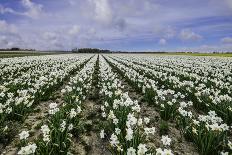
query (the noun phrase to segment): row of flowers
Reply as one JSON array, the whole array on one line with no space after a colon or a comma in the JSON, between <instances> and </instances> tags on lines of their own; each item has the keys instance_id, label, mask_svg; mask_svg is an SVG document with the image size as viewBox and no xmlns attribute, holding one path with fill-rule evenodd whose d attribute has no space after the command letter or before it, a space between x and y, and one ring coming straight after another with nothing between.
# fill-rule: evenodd
<instances>
[{"instance_id":1,"label":"row of flowers","mask_svg":"<svg viewBox=\"0 0 232 155\"><path fill-rule=\"evenodd\" d=\"M119 59L121 60L123 59L126 64L145 76L149 78L153 79L158 82L159 86L163 86L174 90L179 91L185 95L187 100L193 100L194 106L197 110L202 110L206 113L211 110L215 111L224 121L230 125L232 124L232 98L231 94L232 90L232 83L227 81L225 82L221 81L215 74L216 78L212 75L212 77L208 75L206 77L193 74L187 74L189 73L184 71L180 72L176 69L167 68L153 65L148 65L154 62L156 65L155 60L151 61L146 61L146 59L139 60L139 58L130 58L126 59L125 57ZM229 68L228 68L224 76L228 74L230 75ZM212 81L217 82L219 83L213 83Z\"/></svg>"},{"instance_id":2,"label":"row of flowers","mask_svg":"<svg viewBox=\"0 0 232 155\"><path fill-rule=\"evenodd\" d=\"M68 85L61 91L63 95L64 104L56 103L49 104L48 118L41 127L39 136L35 138L30 136L30 131L22 131L19 135L21 148L17 154L71 154L70 149L72 136L78 135L80 124L82 107L82 103L85 99L92 83L92 75L94 72L94 66L99 60L100 73L99 77L100 95L102 99L101 113L102 117L102 129L99 136L110 145L107 146L112 154L127 154L131 155L154 154L174 154L171 150L171 140L167 135L163 135L161 140L163 145L159 147L155 146L152 140L156 138L155 135L156 130L149 118L143 118L141 112L141 108L138 102L132 100L126 92L123 92L123 86L117 75L112 69L116 70L120 74L138 91L142 93L144 98L151 106L155 106L159 110L161 118L165 121L169 121L176 122L177 127L185 138L195 144L200 154L204 155L219 154L228 155L232 150L232 144L229 139L232 137L230 135L232 119L232 95L231 60L227 59L184 57L167 57L163 56L157 57L123 55L103 56L99 55L99 59L90 55L62 55L58 56L30 57L17 59L13 58L0 60L0 129L1 133L6 134L9 130L7 125L9 120L22 120L27 114L33 110L33 106L41 100L45 100L52 95L53 91L62 85L63 81L71 74L84 67L80 72L70 79Z\"/></svg>"},{"instance_id":3,"label":"row of flowers","mask_svg":"<svg viewBox=\"0 0 232 155\"><path fill-rule=\"evenodd\" d=\"M41 100L45 100L50 97L54 90L61 85L65 78L72 72L76 70L90 58L90 56L78 58L71 59L73 60L65 64L65 61L70 60L63 57L63 62L59 62L59 64L56 62L61 59L55 59L52 62L51 59L47 59L47 62L40 67L28 73L23 73L23 77L19 77L7 82L0 86L0 124L4 124L5 121L10 120L21 120L25 118L26 114L32 110L32 106L36 103Z\"/></svg>"},{"instance_id":4,"label":"row of flowers","mask_svg":"<svg viewBox=\"0 0 232 155\"><path fill-rule=\"evenodd\" d=\"M26 118L29 113L33 112L34 108L39 101L43 100L47 100L57 88L61 86L64 80L72 73L82 68L85 63L90 59L91 55L88 55L76 57L72 57L64 55L62 56L56 56L45 58L47 57L41 57L41 61L35 61L34 57L23 58L19 59L22 61L29 62L34 65L41 66L30 72L23 72L21 73L24 78L20 77L16 78L22 80L15 80L5 81L0 87L0 132L1 134L0 139L0 143L4 143L4 146L11 141L17 132L18 129L17 122L22 122ZM12 63L10 59L6 59ZM42 61L44 64L41 65Z\"/></svg>"},{"instance_id":5,"label":"row of flowers","mask_svg":"<svg viewBox=\"0 0 232 155\"><path fill-rule=\"evenodd\" d=\"M67 154L71 154L70 149L72 136L78 134L78 130L80 127L80 121L82 118L81 111L82 113L82 105L91 87L92 79L92 75L94 71L94 66L96 62L97 57L95 56L74 76L70 78L69 82L61 92L63 95L63 100L66 101L62 104L52 103L49 105L49 109L48 114L49 114L48 119L41 127L40 131L40 135L32 142L28 142L29 132L27 131L23 131L19 134L20 138L20 145L22 146L18 153L19 154L27 155L34 154L41 154L45 155L56 154L66 155Z\"/></svg>"},{"instance_id":6,"label":"row of flowers","mask_svg":"<svg viewBox=\"0 0 232 155\"><path fill-rule=\"evenodd\" d=\"M138 65L134 65L130 62L129 66L134 68L138 72L146 77L156 80L160 86L162 83L162 86L166 84L166 87L170 88L174 90L182 92L186 96L185 98L193 101L194 105L195 106L197 110L202 110L206 112L213 110L221 117L222 117L225 122L229 124L231 124L232 113L231 109L232 111L231 105L232 99L229 95L224 93L220 95L216 92L220 92L222 90L215 90L213 89L209 90L206 86L206 84L197 82L193 80L194 81L183 81L181 82L178 77L169 75L166 73L162 73L162 71L155 71L149 68L147 68L143 66ZM174 81L173 83L173 79L175 79Z\"/></svg>"},{"instance_id":7,"label":"row of flowers","mask_svg":"<svg viewBox=\"0 0 232 155\"><path fill-rule=\"evenodd\" d=\"M224 150L229 151L230 142L228 140L228 135L229 126L223 122L221 118L217 116L217 114L213 111L208 112L215 114L210 116L215 116L211 119L216 119L216 121L205 121L202 119L202 115L194 114L190 110L193 103L192 101L185 102L185 95L170 89L166 86L158 86L160 82L154 81L152 77L154 75L147 76L143 74L143 70L136 70L134 66L130 65L125 65L129 63L124 62L120 59L113 57L106 57L110 64L117 69L120 73L126 77L129 82L136 88L144 93L144 97L151 103L156 103L155 105L159 107L160 111L160 115L162 119L167 120L175 120L179 126L179 128L186 137L195 143L198 149L201 154L209 154ZM197 126L196 127L196 122L199 122Z\"/></svg>"},{"instance_id":8,"label":"row of flowers","mask_svg":"<svg viewBox=\"0 0 232 155\"><path fill-rule=\"evenodd\" d=\"M168 57L166 56L159 56L153 57L141 56L137 57L133 55L129 55L131 56L126 56L133 59L137 62L146 65L148 65L153 68L162 69L163 71L167 71L176 70L175 74L191 75L193 79L198 79L202 78L213 82L218 85L220 85L221 81L226 82L232 82L231 73L231 63L232 63L231 59L226 58L198 57L175 56ZM216 81L212 80L215 79Z\"/></svg>"},{"instance_id":9,"label":"row of flowers","mask_svg":"<svg viewBox=\"0 0 232 155\"><path fill-rule=\"evenodd\" d=\"M171 139L167 136L162 136L162 140L163 144L162 148L158 148L157 146L151 145L150 141L156 137L154 135L156 131L155 126L151 126L150 119L146 117L143 118L141 115L141 108L137 101L133 101L129 96L127 92L122 92L123 86L115 73L111 69L109 65L101 55L99 59L100 71L100 85L101 89L100 93L103 99L102 101L103 103L101 107L103 120L103 129L100 134L101 138L106 140L107 138L109 141L109 149L112 154L142 155L149 154L158 154L169 155L173 154L170 149Z\"/></svg>"}]
</instances>

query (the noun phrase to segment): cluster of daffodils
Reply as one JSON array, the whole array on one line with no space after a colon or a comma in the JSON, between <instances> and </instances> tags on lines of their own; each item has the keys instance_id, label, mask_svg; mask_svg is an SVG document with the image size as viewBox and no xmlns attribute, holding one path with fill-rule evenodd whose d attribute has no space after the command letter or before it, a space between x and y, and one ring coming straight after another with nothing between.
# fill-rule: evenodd
<instances>
[{"instance_id":1,"label":"cluster of daffodils","mask_svg":"<svg viewBox=\"0 0 232 155\"><path fill-rule=\"evenodd\" d=\"M26 140L29 136L29 131L22 131L19 135L20 140Z\"/></svg>"},{"instance_id":2,"label":"cluster of daffodils","mask_svg":"<svg viewBox=\"0 0 232 155\"><path fill-rule=\"evenodd\" d=\"M75 76L71 77L69 82L68 85L66 85L64 89L61 90L61 92L65 94L65 100L67 103L71 103L75 102L79 100L85 100L87 93L91 86L92 76L92 75L94 71L94 66L97 60L97 58L95 55L84 67L81 72L80 72Z\"/></svg>"},{"instance_id":3,"label":"cluster of daffodils","mask_svg":"<svg viewBox=\"0 0 232 155\"><path fill-rule=\"evenodd\" d=\"M20 155L30 155L35 153L37 148L37 145L35 143L31 143L27 144L28 143L28 139L30 135L29 136L29 131L26 131L24 130L19 134L20 144L20 145L24 147L21 147L21 148L18 153ZM25 146L22 145L27 145Z\"/></svg>"},{"instance_id":4,"label":"cluster of daffodils","mask_svg":"<svg viewBox=\"0 0 232 155\"><path fill-rule=\"evenodd\" d=\"M150 75L160 84L164 84L169 87L182 92L186 94L188 98L192 98L195 100L194 104L197 108L206 109L206 105L211 109L215 110L218 113L223 110L226 114L229 108L230 110L232 105L227 103L232 101L228 98L225 100L219 100L220 105L217 107L215 107L215 98L217 99L221 95L227 95L231 97L232 88L230 74L231 76L230 67L231 61L227 62L226 64L221 62L221 59L214 59L213 61L219 62L223 64L215 63L219 65L217 67L213 64L207 64L207 61L204 63L201 61L190 64L187 60L182 60L182 62L175 63L166 57L157 58L137 57L118 57L122 60L128 64L128 65L133 66L138 70L142 70L145 74ZM199 69L205 69L207 70L194 72L194 64L196 64L198 70L199 65L207 65ZM225 117L231 123L229 120L230 116L226 115L220 117ZM191 70L186 67L192 66ZM202 85L207 87L202 89ZM205 74L202 77L202 71ZM222 64L226 65L221 68ZM190 65L183 65L184 63L188 64ZM185 59L185 56L180 58ZM179 64L180 64L184 66L179 66ZM222 71L222 73L216 73ZM223 78L227 76L229 78ZM193 70L194 73L190 72ZM217 71L215 74L215 70ZM195 94L194 96L191 94Z\"/></svg>"},{"instance_id":5,"label":"cluster of daffodils","mask_svg":"<svg viewBox=\"0 0 232 155\"><path fill-rule=\"evenodd\" d=\"M43 125L42 127L41 125L41 131L43 135L43 141L45 142L49 142L50 140L50 130L48 126L47 125Z\"/></svg>"},{"instance_id":6,"label":"cluster of daffodils","mask_svg":"<svg viewBox=\"0 0 232 155\"><path fill-rule=\"evenodd\" d=\"M155 127L150 126L150 119L146 117L142 118L140 115L141 108L137 101L133 101L129 96L128 93L123 93L121 90L123 87L121 83L116 74L112 72L111 68L104 58L100 56L99 60L100 70L100 83L101 89L100 93L104 99L101 107L103 120L106 122L106 126L104 126L104 130L101 130L100 135L101 138L109 137L110 149L113 154L128 154L133 155L137 154L142 155L149 154L153 154L156 152L152 146L150 146L148 142L153 138L156 131ZM172 150L164 149L165 155Z\"/></svg>"},{"instance_id":7,"label":"cluster of daffodils","mask_svg":"<svg viewBox=\"0 0 232 155\"><path fill-rule=\"evenodd\" d=\"M50 103L49 108L49 114L53 115L54 114L59 111L59 109L57 103Z\"/></svg>"},{"instance_id":8,"label":"cluster of daffodils","mask_svg":"<svg viewBox=\"0 0 232 155\"><path fill-rule=\"evenodd\" d=\"M92 81L92 75L94 70L94 66L97 59L96 55L95 57L91 58L76 75L70 78L68 85L73 90L69 91L65 89L66 90L61 90L63 94L66 103L60 105L57 103L50 103L48 113L49 115L48 120L45 124L41 126L41 134L35 142L37 146L36 151L37 154L61 154L59 153L65 154L69 153L69 148L71 144L71 140L72 134L78 128L81 117L80 113L82 111L81 107L81 103L83 102L86 97L85 96L88 92L90 88ZM23 146L20 151L25 148Z\"/></svg>"},{"instance_id":9,"label":"cluster of daffodils","mask_svg":"<svg viewBox=\"0 0 232 155\"><path fill-rule=\"evenodd\" d=\"M162 136L162 139L161 139L163 146L164 144L164 149L160 148L156 149L156 155L174 155L171 150L172 149L167 149L170 147L171 143L171 138L170 138L166 135L167 136Z\"/></svg>"},{"instance_id":10,"label":"cluster of daffodils","mask_svg":"<svg viewBox=\"0 0 232 155\"><path fill-rule=\"evenodd\" d=\"M217 82L218 76L214 79L215 75L210 73L211 78L201 78L201 72L195 72L191 74L191 70L186 69L184 65L180 67L172 66L171 60L169 63L169 57L163 58L155 58L126 56L116 55L115 57L107 56L107 60L120 72L127 78L127 80L140 90L144 93L144 97L151 103L155 103L160 109L160 115L163 120L177 119L177 123L180 127L180 131L195 143L201 152L202 153L209 153L210 151L219 152L221 148L227 140L227 134L230 127L226 123L231 124L231 96L229 93L231 89L229 85L231 78ZM220 122L213 122L209 121L203 122L195 118L202 118L202 116L192 112L192 105L197 110L199 108L207 113L208 111L213 110L214 112L209 112L209 117L216 118L220 118ZM208 142L206 139L211 138L211 147L204 148ZM197 133L201 133L203 135L196 137L194 137ZM225 74L231 75L228 71L223 73ZM202 125L196 126L197 122ZM184 69L182 71L178 68ZM175 63L173 64L180 65Z\"/></svg>"},{"instance_id":11,"label":"cluster of daffodils","mask_svg":"<svg viewBox=\"0 0 232 155\"><path fill-rule=\"evenodd\" d=\"M144 57L135 57L131 56L125 57L120 57L119 55L120 61L126 62L130 67L135 68L139 71L146 75L151 77L161 85L163 85L176 91L179 91L185 95L185 98L192 100L195 108L202 110L206 112L210 110L214 110L224 121L230 125L232 124L232 109L231 105L232 101L231 94L232 90L231 65L232 61L229 59L206 58L186 57L156 57L152 58Z\"/></svg>"},{"instance_id":12,"label":"cluster of daffodils","mask_svg":"<svg viewBox=\"0 0 232 155\"><path fill-rule=\"evenodd\" d=\"M0 59L0 72L2 75L0 79L0 131L2 131L10 121L20 121L24 119L28 114L28 113L32 112L35 104L42 100L47 100L51 95L54 91L70 73L78 69L81 64L90 59L91 55L76 56L74 55L54 55L50 56L28 57L21 58ZM6 137L4 138L13 137L6 131L11 131L10 130L4 130ZM14 128L12 125L8 128Z\"/></svg>"},{"instance_id":13,"label":"cluster of daffodils","mask_svg":"<svg viewBox=\"0 0 232 155\"><path fill-rule=\"evenodd\" d=\"M218 131L227 131L229 130L229 126L227 124L223 123L223 120L219 117L217 115L215 112L216 111L212 111L208 112L208 115L199 115L198 120L201 122L205 123L206 125L207 130Z\"/></svg>"},{"instance_id":14,"label":"cluster of daffodils","mask_svg":"<svg viewBox=\"0 0 232 155\"><path fill-rule=\"evenodd\" d=\"M34 154L37 148L36 144L30 144L26 146L21 148L21 150L17 153L20 155L29 155Z\"/></svg>"},{"instance_id":15,"label":"cluster of daffodils","mask_svg":"<svg viewBox=\"0 0 232 155\"><path fill-rule=\"evenodd\" d=\"M219 151L223 151L220 149L224 148L225 150L232 149L227 146L228 147L221 147L226 145L228 138L227 136L229 132L230 128L227 124L223 123L222 117L218 117L215 111L209 111L207 115L198 115L198 117L197 118L193 117L190 119L191 117L187 116L189 119L185 119L185 123L182 124L183 129L186 136L187 137L197 145L201 154L211 154L215 152L219 153Z\"/></svg>"},{"instance_id":16,"label":"cluster of daffodils","mask_svg":"<svg viewBox=\"0 0 232 155\"><path fill-rule=\"evenodd\" d=\"M149 76L147 75L148 73L142 71L141 66L135 64L131 64L131 62L125 62L120 59L121 60L116 60L112 58L108 58L112 64L116 66L127 78L130 83L134 83L134 87L140 89L144 94L144 99L148 101L149 103L159 107L160 109L160 115L163 120L174 120L177 116L177 109L181 107L181 103L185 103L185 95L179 91L171 89L170 89L164 85L160 85L157 81L157 80L152 78L155 76ZM192 103L190 100L188 103Z\"/></svg>"},{"instance_id":17,"label":"cluster of daffodils","mask_svg":"<svg viewBox=\"0 0 232 155\"><path fill-rule=\"evenodd\" d=\"M69 153L69 148L71 144L71 137L78 133L78 128L80 124L82 108L82 103L86 98L91 87L95 66L99 64L100 70L99 80L100 92L100 97L102 100L101 112L103 129L100 132L100 137L104 140L108 140L110 151L114 154L142 155L146 154L169 155L173 154L171 149L172 139L167 135L163 135L161 139L162 146L157 146L151 145L151 141L155 138L156 128L152 126L149 118L141 116L141 108L139 104L136 100L132 100L127 93L122 91L124 87L122 81L117 77L119 73L135 89L143 95L145 101L159 110L161 119L165 121L176 123L177 127L186 139L194 143L200 154L222 154L227 155L232 152L232 144L229 135L231 131L232 121L232 60L228 58L195 57L181 56L160 56L150 57L143 55L125 55L121 54L109 55L99 55L83 54L79 55L73 54L61 55L40 56L0 59L0 130L2 138L12 137L10 132L14 125L8 125L14 121L21 121L31 112L36 104L44 100L48 100L55 90L61 86L65 80L69 79L68 83L62 88L61 93L63 97L64 104L57 103L53 102L48 105L48 120L42 125L39 136L33 142L29 142L30 132L25 130L19 134L20 144L19 154L65 154Z\"/></svg>"}]
</instances>

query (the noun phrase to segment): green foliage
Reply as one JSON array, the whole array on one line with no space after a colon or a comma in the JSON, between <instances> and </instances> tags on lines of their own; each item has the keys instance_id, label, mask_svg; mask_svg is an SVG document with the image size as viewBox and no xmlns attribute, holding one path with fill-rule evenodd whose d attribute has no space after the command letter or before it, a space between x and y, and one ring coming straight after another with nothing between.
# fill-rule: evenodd
<instances>
[{"instance_id":1,"label":"green foliage","mask_svg":"<svg viewBox=\"0 0 232 155\"><path fill-rule=\"evenodd\" d=\"M159 103L160 105L160 115L162 119L166 121L170 120L174 120L177 115L177 112L178 108L177 103L173 103L169 101L167 102L166 101Z\"/></svg>"},{"instance_id":2,"label":"green foliage","mask_svg":"<svg viewBox=\"0 0 232 155\"><path fill-rule=\"evenodd\" d=\"M168 122L161 120L159 127L159 134L162 135L167 135L169 131L169 127Z\"/></svg>"}]
</instances>

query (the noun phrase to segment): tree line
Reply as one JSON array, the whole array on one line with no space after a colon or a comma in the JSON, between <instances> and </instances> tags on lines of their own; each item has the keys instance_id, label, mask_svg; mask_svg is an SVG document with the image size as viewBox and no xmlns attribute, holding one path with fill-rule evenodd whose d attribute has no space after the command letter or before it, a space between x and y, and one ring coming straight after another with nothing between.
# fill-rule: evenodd
<instances>
[{"instance_id":1,"label":"tree line","mask_svg":"<svg viewBox=\"0 0 232 155\"><path fill-rule=\"evenodd\" d=\"M72 52L75 53L109 53L112 51L108 50L93 48L81 48L79 49L73 49Z\"/></svg>"}]
</instances>

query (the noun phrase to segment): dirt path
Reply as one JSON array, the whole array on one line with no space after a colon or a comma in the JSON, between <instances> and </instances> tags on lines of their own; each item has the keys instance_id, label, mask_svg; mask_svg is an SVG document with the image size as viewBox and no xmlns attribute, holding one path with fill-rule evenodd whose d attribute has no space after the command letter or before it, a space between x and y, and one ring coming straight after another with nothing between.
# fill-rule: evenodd
<instances>
[{"instance_id":1,"label":"dirt path","mask_svg":"<svg viewBox=\"0 0 232 155\"><path fill-rule=\"evenodd\" d=\"M81 155L110 155L110 153L106 148L106 143L105 143L101 140L99 135L100 131L101 117L101 112L100 108L101 104L101 99L99 95L99 89L100 89L98 85L99 75L98 77L99 71L99 61L98 59L95 65L95 69L93 74L93 78L92 87L87 97L87 98L82 105L83 111L82 110L83 118L84 122L83 123L85 130L85 131L81 133L78 137L73 137L72 141L73 141L71 148L71 152L76 155L76 154Z\"/></svg>"},{"instance_id":2,"label":"dirt path","mask_svg":"<svg viewBox=\"0 0 232 155\"><path fill-rule=\"evenodd\" d=\"M71 150L72 153L76 154L85 155L89 154L90 155L99 155L103 154L105 155L109 154L104 146L106 145L101 141L101 140L99 136L100 130L99 132L100 116L100 106L97 102L90 99L87 99L83 104L84 108L83 111L83 115L85 116L84 120L85 120L84 124L85 128L85 132L84 132L78 137L73 138L73 144Z\"/></svg>"}]
</instances>

